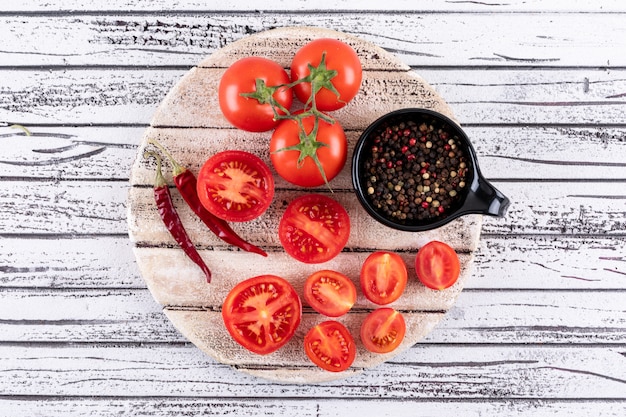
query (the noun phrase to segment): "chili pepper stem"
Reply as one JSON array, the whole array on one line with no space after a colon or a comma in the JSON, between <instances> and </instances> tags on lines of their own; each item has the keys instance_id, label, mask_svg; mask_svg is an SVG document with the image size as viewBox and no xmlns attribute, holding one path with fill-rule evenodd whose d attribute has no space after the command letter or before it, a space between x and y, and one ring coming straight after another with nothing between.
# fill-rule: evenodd
<instances>
[{"instance_id":1,"label":"chili pepper stem","mask_svg":"<svg viewBox=\"0 0 626 417\"><path fill-rule=\"evenodd\" d=\"M153 156L156 160L157 166L154 184L154 188L165 187L168 185L162 173L162 161L160 156L156 152L147 150L144 153L144 159L148 159Z\"/></svg>"},{"instance_id":2,"label":"chili pepper stem","mask_svg":"<svg viewBox=\"0 0 626 417\"><path fill-rule=\"evenodd\" d=\"M29 129L22 125L18 124L14 124L10 126L10 128L19 129L23 131L26 136L30 136L32 135Z\"/></svg>"},{"instance_id":3,"label":"chili pepper stem","mask_svg":"<svg viewBox=\"0 0 626 417\"><path fill-rule=\"evenodd\" d=\"M172 156L167 149L155 139L151 138L147 142L155 146L164 153L170 162L172 166L172 172L173 176L179 175L187 170L184 166L180 165Z\"/></svg>"}]
</instances>

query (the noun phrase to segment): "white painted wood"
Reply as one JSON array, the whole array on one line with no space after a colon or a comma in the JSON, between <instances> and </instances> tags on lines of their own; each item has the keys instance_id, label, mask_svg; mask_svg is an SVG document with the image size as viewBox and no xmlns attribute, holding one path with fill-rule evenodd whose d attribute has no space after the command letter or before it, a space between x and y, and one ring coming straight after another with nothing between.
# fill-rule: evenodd
<instances>
[{"instance_id":1,"label":"white painted wood","mask_svg":"<svg viewBox=\"0 0 626 417\"><path fill-rule=\"evenodd\" d=\"M430 399L404 399L400 402L391 401L387 398L367 399L301 399L282 398L277 400L255 399L219 399L199 397L195 395L191 398L182 398L170 397L153 400L144 398L67 398L50 400L44 399L24 401L0 399L0 404L6 410L11 410L11 417L30 417L34 415L61 415L69 417L81 417L92 416L95 409L100 417L112 417L120 415L140 415L179 416L185 414L197 415L211 413L223 415L254 416L265 415L290 417L295 415L305 417L340 417L350 413L383 417L429 417L435 415L442 417L458 417L459 410L463 410L463 415L469 417L482 417L486 415L522 415L532 417L552 416L557 417L576 417L582 415L590 415L608 417L621 417L626 411L626 405L621 401L553 400L500 399L487 402L474 400L434 401Z\"/></svg>"},{"instance_id":2,"label":"white painted wood","mask_svg":"<svg viewBox=\"0 0 626 417\"><path fill-rule=\"evenodd\" d=\"M481 170L486 177L492 179L549 179L554 180L623 179L626 175L623 157L626 152L626 134L623 129L608 127L569 127L465 126L465 130L470 138L479 158ZM0 158L0 172L4 178L21 179L59 180L64 179L127 180L137 153L137 148L146 130L144 127L47 127L29 126L33 136L27 138L22 131L0 126L0 142L4 148ZM248 134L232 130L196 129L192 133L197 141L184 147L177 144L179 138L190 132L182 129L151 129L151 136L167 145L178 159L190 161L190 149L207 157L212 153L212 142L229 140L232 147L244 146L239 141L244 142L257 154L267 153L264 134ZM339 188L349 188L348 168L335 182L341 182ZM346 132L351 147L357 139L362 130L353 130ZM141 176L141 182L152 183L151 171L145 170ZM196 173L201 165L195 160L187 166ZM289 186L281 181L283 187Z\"/></svg>"},{"instance_id":3,"label":"white painted wood","mask_svg":"<svg viewBox=\"0 0 626 417\"><path fill-rule=\"evenodd\" d=\"M430 400L436 404L451 400L475 401L479 404L506 400L514 403L519 399L549 398L576 401L608 399L623 400L624 366L619 350L611 347L566 347L544 348L535 346L497 347L455 347L418 345L391 361L345 380L305 386L295 384L275 383L244 374L210 359L191 346L171 347L157 345L130 347L102 346L96 357L91 347L54 347L0 348L0 369L4 375L10 376L2 386L4 393L59 397L76 396L84 397L101 396L105 386L108 397L116 401L157 397L186 400L193 396L198 402L236 400L241 397L241 388L247 391L246 402L261 397L270 404L287 399L323 403L346 400L351 402L337 404L343 407L378 399L385 399L391 408L399 410L404 401ZM334 415L324 407L324 415Z\"/></svg>"},{"instance_id":4,"label":"white painted wood","mask_svg":"<svg viewBox=\"0 0 626 417\"><path fill-rule=\"evenodd\" d=\"M129 189L128 183L95 181L45 181L37 182L17 180L0 182L0 230L6 235L33 234L124 234L128 232L126 212ZM610 182L561 182L557 181L539 182L509 182L493 181L494 185L513 201L505 218L483 217L482 233L501 235L519 234L579 236L584 235L603 235L619 237L624 235L624 217L626 210L623 189ZM174 201L190 234L200 246L219 245L219 241L207 234L206 228L199 220L194 218L177 192L173 192ZM268 228L276 228L278 219L262 217L247 224L235 224L233 228L253 241L263 245L276 243L275 237L270 241L264 231ZM146 236L160 236L160 240L169 244L173 243L164 228L142 229L131 225L135 231ZM277 190L273 211L280 212L283 199L290 199L298 193L291 190ZM158 220L156 208L147 203L136 209L139 215ZM151 190L147 184L145 188L137 188L132 192L149 201ZM349 199L350 190L337 190L333 196L341 201ZM355 210L360 210L354 201L351 205ZM469 222L466 227L474 227Z\"/></svg>"},{"instance_id":5,"label":"white painted wood","mask_svg":"<svg viewBox=\"0 0 626 417\"><path fill-rule=\"evenodd\" d=\"M354 10L341 15L341 19L312 7L311 13L285 13L281 11L265 13L212 13L194 12L184 6L178 9L169 4L163 7L177 13L147 15L135 13L120 15L109 12L85 15L78 13L71 16L42 14L29 17L30 24L25 26L19 13L0 18L0 34L8 46L0 50L0 57L5 65L118 65L123 62L139 65L195 65L202 58L235 41L274 26L300 26L325 27L356 35L396 54L406 63L413 66L521 66L561 67L572 66L620 67L626 63L626 58L612 51L626 48L626 38L623 25L624 14L589 13L587 9L577 13L549 13L549 5L539 13L508 13L511 3L498 5L474 2L440 2L441 6L453 7L447 13L429 13L421 1L419 7L407 0L405 6L408 10L401 12L390 4L383 4L394 12L387 14L376 11L362 13L368 7L357 2L343 2ZM256 47L250 50L259 55L282 56L281 48L274 50ZM457 12L455 8L472 4L478 13ZM486 26L499 35L497 42L483 31ZM576 11L576 4L567 4L571 11ZM134 5L119 10L137 10ZM494 19L494 12L506 11ZM540 2L537 6L553 2Z\"/></svg>"},{"instance_id":6,"label":"white painted wood","mask_svg":"<svg viewBox=\"0 0 626 417\"><path fill-rule=\"evenodd\" d=\"M525 1L489 2L443 1L339 2L330 10L324 2L220 2L219 7L195 0L154 0L94 2L25 0L1 5L0 160L19 159L20 165L0 163L0 306L0 416L205 414L334 416L352 414L368 416L487 416L623 416L626 412L624 392L624 217L624 75L623 1ZM144 128L170 87L198 60L252 31L293 24L321 25L362 37L394 53L442 93L470 134L480 156L482 171L514 198L514 209L504 222L485 221L472 275L454 308L422 344L342 384L313 385L267 384L215 362L191 345L168 323L139 275L124 228L128 173ZM41 136L26 140L4 124L23 123ZM68 145L75 146L56 153L32 153L32 149L52 149ZM451 23L463 30L441 31Z\"/></svg>"},{"instance_id":7,"label":"white painted wood","mask_svg":"<svg viewBox=\"0 0 626 417\"><path fill-rule=\"evenodd\" d=\"M609 70L590 68L549 70L539 69L507 69L486 72L482 69L462 69L452 71L445 69L420 69L418 75L427 81L453 109L461 125L474 124L592 125L599 124L612 125L625 123L623 93L626 89L626 78L624 69ZM56 70L24 70L5 73L0 81L0 120L26 125L47 124L146 124L154 114L157 107L171 87L184 75L186 71L165 69L146 70L94 69L73 68ZM403 104L400 98L409 89L417 88L414 82L407 86L396 83L399 74L392 72L378 74L389 79L378 82L365 78L364 88L389 94L393 106L400 108ZM353 108L363 103L366 96L362 93L355 98ZM362 128L363 120L358 120L358 124L345 124L346 129ZM340 110L334 113L339 119L347 110ZM202 121L193 119L193 126L203 126Z\"/></svg>"},{"instance_id":8,"label":"white painted wood","mask_svg":"<svg viewBox=\"0 0 626 417\"><path fill-rule=\"evenodd\" d=\"M441 344L520 344L528 343L555 344L612 344L623 347L626 337L626 316L623 311L623 290L586 290L582 291L560 290L503 290L468 290L461 293L456 302L433 331L424 339L424 343ZM0 342L66 343L141 342L188 342L187 338L178 332L163 314L159 305L148 290L102 289L17 289L0 290Z\"/></svg>"},{"instance_id":9,"label":"white painted wood","mask_svg":"<svg viewBox=\"0 0 626 417\"><path fill-rule=\"evenodd\" d=\"M206 11L209 6L213 10L232 10L258 13L272 10L329 11L329 4L323 0L279 0L250 2L244 1L224 0L219 3L219 9L214 5L209 5L205 2L197 0L176 0L172 1L156 0L140 0L136 1L122 0L116 0L103 4L99 3L91 4L86 8L84 4L78 0L66 0L51 2L40 0L23 0L18 3L8 3L2 7L4 11L38 11L42 12L59 11L65 12L84 9L98 11L123 10L137 10L147 12L169 10L173 11L186 10ZM343 0L337 3L332 11L350 10L359 11L368 10L391 13L395 11L413 10L417 9L427 12L441 12L463 10L480 12L543 11L559 11L563 12L576 11L608 12L625 10L623 3L618 0L605 0L590 2L582 0L555 0L547 1L533 0L529 1L519 0L512 0L505 3L491 2L478 2L431 0L420 1L419 5L410 0L398 0L388 1L383 4L373 0L365 0L358 3Z\"/></svg>"},{"instance_id":10,"label":"white painted wood","mask_svg":"<svg viewBox=\"0 0 626 417\"><path fill-rule=\"evenodd\" d=\"M475 264L472 277L465 282L465 289L494 290L506 289L513 290L527 289L544 290L623 290L623 277L626 272L623 238L576 237L554 236L519 236L503 237L496 235L483 235L475 254ZM120 289L146 288L145 282L139 273L132 250L132 244L126 236L87 236L38 238L20 235L0 239L0 288L66 288L87 289L116 288Z\"/></svg>"},{"instance_id":11,"label":"white painted wood","mask_svg":"<svg viewBox=\"0 0 626 417\"><path fill-rule=\"evenodd\" d=\"M140 271L155 299L164 306L166 314L177 329L199 348L220 362L235 365L244 372L282 382L310 383L344 378L394 357L428 334L454 302L471 272L472 252L477 246L481 224L481 215L466 216L438 229L419 235L392 230L373 220L359 204L352 191L332 195L346 210L350 218L350 236L341 257L312 267L305 267L281 251L264 259L241 251L224 252L219 246L202 252L209 265L218 266L213 273L217 285L207 285L206 279L197 279L197 270L179 252L161 247L172 238L166 230L166 240L159 234L164 228L163 221L152 213L156 208L151 188L142 187L141 176L145 175L144 150L152 133L147 131L130 179L132 185L128 200L128 224L131 241L136 243L134 251ZM353 365L345 372L331 373L310 365L310 361L302 349L305 334L325 317L315 314L305 314L293 338L280 350L265 356L252 353L232 340L223 325L221 310L223 301L236 284L248 278L268 273L287 279L302 299L305 277L322 269L338 270L358 284L361 267L367 255L378 250L400 251L410 248L414 250L433 240L446 242L458 251L467 251L471 255L462 257L459 279L454 286L437 291L427 290L417 279L408 285L401 299L389 306L402 311L406 325L406 333L400 346L387 355L373 354L365 349L358 336L364 317L378 307L363 298L341 319L355 339L357 354ZM406 106L429 108L454 119L454 114L442 98L419 76L411 72L405 64L375 45L339 32L317 28L281 28L251 36L229 45L203 60L180 79L160 104L150 125L193 127L200 121L201 125L217 130L229 125L219 110L216 91L225 68L259 46L281 51L286 57L293 56L300 47L313 39L334 37L352 46L363 64L362 101L356 99L332 115L343 125L364 128L372 121L398 107L397 101ZM296 196L311 193L310 189L291 188L295 191L278 193L267 212L256 221L243 223L246 238L265 247L281 247L277 232L278 224L287 205ZM205 143L213 152L231 149L235 140L231 137L217 136ZM384 89L368 89L367 84L412 85L390 100ZM197 149L186 151L191 158L183 160L183 164L201 164L205 159ZM181 146L198 142L191 129L176 142ZM242 139L239 148L250 151L249 140ZM193 243L218 238L206 235ZM261 153L269 165L268 149Z\"/></svg>"}]
</instances>

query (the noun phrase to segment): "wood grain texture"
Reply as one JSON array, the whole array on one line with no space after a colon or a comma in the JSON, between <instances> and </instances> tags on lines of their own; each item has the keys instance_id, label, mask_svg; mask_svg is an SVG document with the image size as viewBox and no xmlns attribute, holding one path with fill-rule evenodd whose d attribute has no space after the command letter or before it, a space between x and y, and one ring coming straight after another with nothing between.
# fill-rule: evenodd
<instances>
[{"instance_id":1,"label":"wood grain texture","mask_svg":"<svg viewBox=\"0 0 626 417\"><path fill-rule=\"evenodd\" d=\"M453 109L457 119L463 125L491 125L495 124L514 125L606 125L615 127L626 122L623 94L626 90L626 70L620 69L582 68L560 68L556 70L507 68L486 73L483 68L450 70L438 68L419 68L419 73ZM146 125L169 90L187 71L177 69L89 68L75 67L44 70L27 68L21 71L8 71L0 80L0 120L26 125L93 124L118 125L133 124ZM363 101L363 94L387 93L397 101L392 104L399 107L398 101L405 91L397 82L399 74L391 72L382 74L389 78L389 83L369 81L368 88L375 89L370 93L363 93L355 99L357 104ZM344 128L357 129L358 125L346 123ZM194 125L203 125L197 120ZM409 86L415 88L415 82Z\"/></svg>"},{"instance_id":2,"label":"wood grain texture","mask_svg":"<svg viewBox=\"0 0 626 417\"><path fill-rule=\"evenodd\" d=\"M603 0L590 3L583 0L556 0L548 2L542 2L518 0L512 0L505 3L468 1L424 0L420 4L420 10L431 12L443 12L459 10L474 12L502 12L522 11L539 12L552 11L569 12L573 11L584 12L599 12L626 11L623 3L618 0ZM170 11L191 10L206 11L207 6L205 2L197 0L178 0L174 1L154 0L140 0L136 1L122 0L116 0L103 4L90 4L88 10L99 11L122 10L142 11L147 14L152 11ZM11 3L2 7L7 11L16 11L65 12L85 9L85 5L78 0L66 0L52 4L42 0L25 0L19 3ZM272 0L274 1L255 4L254 12L277 10L291 10L317 12L328 11L328 4L323 0ZM343 2L339 4L342 9L333 9L336 13L345 10L365 11L369 10L390 13L396 11L415 11L415 4L401 0L388 1L383 4L373 0L364 0L358 4L351 2ZM219 3L219 10L233 10L249 12L253 9L247 3L231 0L225 0Z\"/></svg>"},{"instance_id":3,"label":"wood grain texture","mask_svg":"<svg viewBox=\"0 0 626 417\"><path fill-rule=\"evenodd\" d=\"M188 269L186 260L161 247L172 239L162 234L164 222L154 215L155 206L151 188L142 187L141 177L145 175L145 163L138 157L131 173L128 212L129 235L136 244L134 252L141 272L156 300L165 306L168 317L179 331L210 356L252 374L285 382L308 383L345 378L370 366L374 366L402 352L430 332L454 301L471 271L471 255L463 259L459 280L455 286L438 292L425 291L416 279L403 295L403 302L393 305L402 311L408 328L402 344L390 355L373 355L363 348L357 335L366 313L375 310L375 305L358 303L344 321L355 340L358 352L354 365L347 372L331 373L304 364L309 362L302 348L305 332L321 321L308 314L303 315L303 322L290 343L272 355L259 356L244 349L231 340L222 324L221 305L232 288L244 279L268 273L287 278L301 295L306 277L316 270L333 269L346 273L357 285L361 266L367 254L380 250L416 249L431 240L445 241L458 250L475 251L480 233L481 215L461 217L445 227L419 235L387 229L367 215L356 199L351 189L334 193L332 197L341 203L350 216L350 237L341 258L299 270L301 265L280 251L264 259L239 251L225 253L217 246L202 253L216 269L214 275L219 284L207 286L203 279L198 282L195 269ZM338 39L352 46L363 63L363 80L360 94L346 106L332 114L341 124L362 129L387 112L403 107L429 108L454 118L452 111L442 98L420 77L387 52L358 38L333 31L317 28L290 28L272 30L232 43L203 60L180 79L159 105L150 126L209 127L215 130L231 127L219 110L217 90L224 69L254 49L264 48L285 53L285 57L277 59L279 63L288 65L292 55L302 46L314 39L328 37ZM284 184L277 184L279 191L267 212L256 220L244 223L246 240L263 243L262 247L281 247L277 232L280 219L289 202L299 195L310 193L310 189L279 190ZM240 149L249 150L250 137L235 140L238 131L229 129L229 134L212 138L205 146L215 152L230 149L239 140ZM206 160L196 147L193 130L176 142L179 146L194 143L186 152L189 157L184 164L197 165ZM378 83L398 88L397 92L367 86ZM270 167L268 149L259 154ZM207 241L194 235L194 244L203 245ZM142 149L153 133L148 129ZM188 284L176 278L182 276L189 278ZM171 143L165 141L164 146L169 149ZM216 265L228 265L222 269Z\"/></svg>"},{"instance_id":4,"label":"wood grain texture","mask_svg":"<svg viewBox=\"0 0 626 417\"><path fill-rule=\"evenodd\" d=\"M443 1L339 2L331 9L325 1L220 2L218 7L199 0L115 0L100 2L23 0L3 3L0 13L0 59L0 371L0 416L226 415L381 416L602 416L621 417L626 414L624 316L625 233L624 212L626 117L624 110L624 2L620 0L584 1ZM268 383L215 362L186 341L163 314L140 275L125 228L129 172L148 122L171 87L200 59L253 32L294 24L321 25L371 41L412 67L444 97L472 138L486 176L515 200L515 211L503 222L486 219L474 260L474 271L452 309L424 341L394 359L337 384L301 385ZM26 124L37 136L27 139L17 130L2 126L14 123ZM217 132L199 128L193 135L206 139ZM177 137L178 129L160 129L158 135ZM359 135L356 128L349 131L352 141Z\"/></svg>"},{"instance_id":5,"label":"wood grain texture","mask_svg":"<svg viewBox=\"0 0 626 417\"><path fill-rule=\"evenodd\" d=\"M624 346L626 338L626 318L623 307L624 292L620 290L587 290L583 291L500 289L463 291L443 319L423 341L424 343L473 345L538 343L547 345L570 344L589 345L602 344ZM169 343L182 343L189 340L178 331L164 315L161 308L147 289L32 289L10 288L0 290L0 342L57 343Z\"/></svg>"},{"instance_id":6,"label":"wood grain texture","mask_svg":"<svg viewBox=\"0 0 626 417\"><path fill-rule=\"evenodd\" d=\"M180 159L190 160L190 151L198 152L207 157L217 148L213 145L228 140L236 147L245 143L255 154L266 155L266 135L249 133L228 129L197 128L192 130L176 128L150 128L147 133L145 127L47 127L29 126L33 136L27 137L19 130L0 127L0 143L4 146L0 160L0 174L3 179L127 181L142 137L146 134L170 146L171 152ZM622 155L626 154L626 132L619 127L541 126L479 126L464 126L479 157L481 170L487 178L498 180L625 180L626 172ZM135 168L133 181L144 184L152 183L152 168L146 162L141 171ZM350 146L354 146L361 130L347 130L347 136ZM349 188L348 168L336 181L344 188ZM186 135L193 135L194 141L183 148L176 143ZM187 166L195 172L200 169L198 160ZM579 111L573 106L572 111Z\"/></svg>"},{"instance_id":7,"label":"wood grain texture","mask_svg":"<svg viewBox=\"0 0 626 417\"><path fill-rule=\"evenodd\" d=\"M261 397L273 405L277 401L312 401L349 407L368 404L368 400L384 400L393 410L399 410L405 401L429 401L435 406L441 403L473 400L477 404L488 404L506 400L513 408L517 400L547 398L577 402L600 400L619 400L614 403L623 405L624 365L616 366L621 350L609 347L558 347L546 349L537 346L457 348L452 347L419 345L405 352L398 361L391 361L344 380L308 385L277 383L232 371L229 366L217 363L191 346L179 347L149 345L132 348L103 346L95 357L90 347L29 347L21 350L0 348L0 370L15 383L4 390L6 394L46 395L60 400L69 397L100 397L105 386L109 400L121 401L149 399L185 401L192 398L200 403L231 401L258 401ZM242 387L249 397L240 399ZM336 415L326 408L322 415Z\"/></svg>"},{"instance_id":8,"label":"wood grain texture","mask_svg":"<svg viewBox=\"0 0 626 417\"><path fill-rule=\"evenodd\" d=\"M555 1L536 3L540 12L509 13L514 4L492 4L476 2L442 2L438 5L450 9L443 13L432 13L421 1L419 11L409 2L400 2L396 5L384 5L391 13L385 14L353 2L343 2L346 11L339 20L335 14L317 11L313 5L303 5L303 8L314 9L312 13L288 11L294 7L276 8L265 13L229 13L226 7L222 13L206 13L203 6L197 11L186 7L176 8L169 3L155 14L132 13L141 7L135 4L120 6L123 15L111 12L115 7L98 14L49 15L29 16L30 26L23 26L23 17L19 12L1 17L0 34L8 46L0 49L0 57L5 65L27 66L31 65L80 66L110 65L118 66L122 61L142 66L196 65L198 60L217 51L224 46L271 27L307 26L328 28L358 36L396 54L406 64L414 66L521 67L538 66L555 68L570 66L621 67L626 63L626 58L612 51L626 47L623 24L624 5L608 19L606 13L618 5L605 5L601 13L563 13L548 10L555 5ZM281 56L283 48L272 49L270 44L255 46L254 50L260 55ZM499 36L497 42L483 30L487 26ZM468 13L462 9L473 5L478 13ZM576 10L577 5L567 4L570 12ZM492 12L503 12L494 19Z\"/></svg>"}]
</instances>

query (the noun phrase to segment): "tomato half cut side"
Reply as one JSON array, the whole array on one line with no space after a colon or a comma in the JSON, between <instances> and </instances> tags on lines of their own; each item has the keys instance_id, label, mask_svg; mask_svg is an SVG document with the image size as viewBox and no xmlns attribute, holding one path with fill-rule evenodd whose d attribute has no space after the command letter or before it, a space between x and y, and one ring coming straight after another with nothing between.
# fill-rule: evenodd
<instances>
[{"instance_id":1,"label":"tomato half cut side","mask_svg":"<svg viewBox=\"0 0 626 417\"><path fill-rule=\"evenodd\" d=\"M262 275L240 282L230 291L225 300L222 307L222 318L229 333L235 341L250 351L261 355L268 354L277 350L286 344L293 336L301 320L302 308L300 299L291 284L282 278L274 275Z\"/></svg>"},{"instance_id":2,"label":"tomato half cut side","mask_svg":"<svg viewBox=\"0 0 626 417\"><path fill-rule=\"evenodd\" d=\"M305 353L313 363L322 369L332 372L340 372L349 368L352 364L356 356L356 346L353 337L347 328L342 324L336 321L329 320L321 323L311 328L305 336L304 341Z\"/></svg>"},{"instance_id":3,"label":"tomato half cut side","mask_svg":"<svg viewBox=\"0 0 626 417\"><path fill-rule=\"evenodd\" d=\"M401 343L404 338L406 331L406 324L401 313L391 308L384 307L373 311L365 318L361 326L360 335L362 341L367 350L376 353L389 353L396 349Z\"/></svg>"},{"instance_id":4,"label":"tomato half cut side","mask_svg":"<svg viewBox=\"0 0 626 417\"><path fill-rule=\"evenodd\" d=\"M255 155L248 152L236 150L230 150L217 153L204 163L198 174L197 190L199 198L206 209L218 217L227 221L242 222L257 218L265 212L271 203L274 195L274 181L270 170L266 163Z\"/></svg>"},{"instance_id":5,"label":"tomato half cut side","mask_svg":"<svg viewBox=\"0 0 626 417\"><path fill-rule=\"evenodd\" d=\"M295 199L289 204L284 213L279 224L279 238L283 247L288 254L299 261L310 264L326 262L338 255L347 243L350 233L350 220L347 212L341 204L332 198L318 194L306 194Z\"/></svg>"},{"instance_id":6,"label":"tomato half cut side","mask_svg":"<svg viewBox=\"0 0 626 417\"><path fill-rule=\"evenodd\" d=\"M361 288L366 298L376 304L381 305L385 305L397 300L402 294L406 286L408 274L404 260L398 254L385 251L378 251L368 256L363 265L361 270L360 279Z\"/></svg>"},{"instance_id":7,"label":"tomato half cut side","mask_svg":"<svg viewBox=\"0 0 626 417\"><path fill-rule=\"evenodd\" d=\"M438 290L442 290L450 287L457 281L460 274L460 262L457 254L454 249L445 243L438 241L431 241L419 249L415 262L416 271L419 279L424 285L432 289Z\"/></svg>"},{"instance_id":8,"label":"tomato half cut side","mask_svg":"<svg viewBox=\"0 0 626 417\"><path fill-rule=\"evenodd\" d=\"M321 270L310 275L305 282L304 289L304 299L314 310L328 317L338 317L347 313L352 307L356 301L357 296L355 284L345 275L339 272L330 270Z\"/></svg>"}]
</instances>

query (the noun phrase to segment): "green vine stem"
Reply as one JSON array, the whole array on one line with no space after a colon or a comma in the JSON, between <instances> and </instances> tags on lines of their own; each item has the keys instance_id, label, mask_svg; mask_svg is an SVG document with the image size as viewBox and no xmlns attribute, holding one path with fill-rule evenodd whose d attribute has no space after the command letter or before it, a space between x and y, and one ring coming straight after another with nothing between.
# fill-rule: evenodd
<instances>
[{"instance_id":1,"label":"green vine stem","mask_svg":"<svg viewBox=\"0 0 626 417\"><path fill-rule=\"evenodd\" d=\"M240 93L244 97L255 99L261 104L271 104L275 120L293 120L299 125L299 144L279 149L272 153L277 153L285 151L300 151L296 167L301 167L307 157L312 158L328 188L332 192L326 174L317 154L318 149L328 145L317 140L320 119L330 124L336 123L333 118L318 110L315 97L318 92L325 88L331 91L339 98L340 94L332 83L332 79L339 73L335 70L329 70L326 65L326 52L323 52L318 67L308 64L309 72L307 76L291 82L274 86L268 86L263 79L256 79L255 91L248 93ZM290 89L301 83L311 83L311 94L304 106L304 110L296 114L292 113L278 102L274 97L275 92L282 88ZM314 126L309 134L305 131L303 120L309 117L314 117Z\"/></svg>"}]
</instances>

